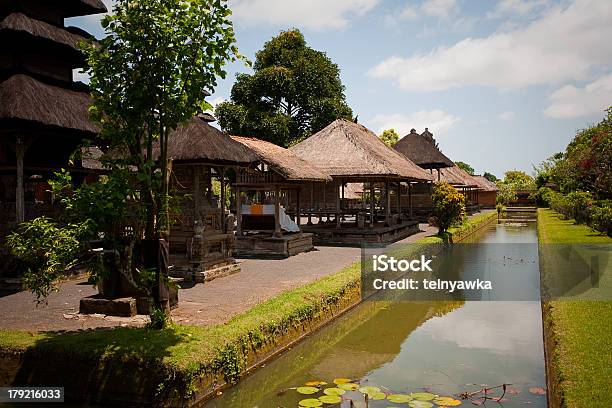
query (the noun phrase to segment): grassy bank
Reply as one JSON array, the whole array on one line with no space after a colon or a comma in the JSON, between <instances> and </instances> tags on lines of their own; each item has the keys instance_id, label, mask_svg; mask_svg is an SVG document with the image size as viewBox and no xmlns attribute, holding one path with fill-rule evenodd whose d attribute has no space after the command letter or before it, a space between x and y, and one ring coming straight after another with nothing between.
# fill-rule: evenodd
<instances>
[{"instance_id":1,"label":"grassy bank","mask_svg":"<svg viewBox=\"0 0 612 408\"><path fill-rule=\"evenodd\" d=\"M546 333L547 359L551 405L577 408L599 406L607 406L607 399L612 391L612 340L609 335L612 331L612 301L574 300L556 300L543 303L545 329ZM540 244L580 243L585 244L612 244L612 238L596 234L587 226L575 224L573 220L563 220L559 214L547 209L540 209L538 215L538 235ZM599 291L610 289L610 280L605 277L600 282Z\"/></svg>"},{"instance_id":2,"label":"grassy bank","mask_svg":"<svg viewBox=\"0 0 612 408\"><path fill-rule=\"evenodd\" d=\"M336 313L359 300L360 284L360 263L351 266L315 282L283 293L233 318L225 324L206 327L173 325L165 330L155 331L142 328L121 328L64 334L0 331L0 354L23 357L20 364L24 372L15 375L19 382L32 380L31 369L39 370L43 364L45 378L64 378L70 370L65 367L67 360L76 366L72 373L76 382L83 382L80 395L90 395L93 387L114 386L118 381L122 383L121 370L129 376L122 386L145 394L152 385L160 400L178 399L198 393L207 393L223 381L234 382L260 357L273 351L279 347L322 322L332 319ZM450 233L465 236L491 220L492 214L481 214L453 229ZM203 391L202 382L204 378L217 379ZM421 243L442 242L440 237L426 237ZM110 390L94 389L99 394L109 394ZM135 368L144 368L140 374L130 373ZM66 386L76 384L66 379Z\"/></svg>"}]
</instances>

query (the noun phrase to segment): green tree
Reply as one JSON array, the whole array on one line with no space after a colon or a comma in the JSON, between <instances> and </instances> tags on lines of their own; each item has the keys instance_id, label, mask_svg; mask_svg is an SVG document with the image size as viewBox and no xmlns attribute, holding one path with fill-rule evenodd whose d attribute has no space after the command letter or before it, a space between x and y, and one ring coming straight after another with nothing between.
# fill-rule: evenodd
<instances>
[{"instance_id":1,"label":"green tree","mask_svg":"<svg viewBox=\"0 0 612 408\"><path fill-rule=\"evenodd\" d=\"M397 143L399 139L399 134L394 130L396 129L388 129L383 131L383 133L379 136L380 138L387 146L392 147Z\"/></svg>"},{"instance_id":2,"label":"green tree","mask_svg":"<svg viewBox=\"0 0 612 408\"><path fill-rule=\"evenodd\" d=\"M473 175L475 174L475 171L473 167L466 163L461 161L458 161L454 163L460 168L467 172L468 174Z\"/></svg>"},{"instance_id":3,"label":"green tree","mask_svg":"<svg viewBox=\"0 0 612 408\"><path fill-rule=\"evenodd\" d=\"M496 183L499 179L493 174L488 172L485 172L483 176L483 177L489 181Z\"/></svg>"},{"instance_id":4,"label":"green tree","mask_svg":"<svg viewBox=\"0 0 612 408\"><path fill-rule=\"evenodd\" d=\"M497 184L498 188L497 197L497 202L501 204L506 205L515 200L517 196L516 192L517 190L515 185L510 183L505 183L502 181L498 181Z\"/></svg>"},{"instance_id":5,"label":"green tree","mask_svg":"<svg viewBox=\"0 0 612 408\"><path fill-rule=\"evenodd\" d=\"M433 206L432 212L434 224L439 228L439 235L443 234L453 225L462 221L465 216L465 196L457 191L456 189L446 182L439 182L434 185L432 196Z\"/></svg>"},{"instance_id":6,"label":"green tree","mask_svg":"<svg viewBox=\"0 0 612 408\"><path fill-rule=\"evenodd\" d=\"M226 131L232 134L254 136L287 147L320 130L336 119L341 118L352 119L352 112L345 100L344 89L340 79L340 70L325 53L309 48L300 30L294 29L281 33L264 44L263 50L257 51L253 74L238 74L231 92L231 100L218 105L215 112L221 126Z\"/></svg>"},{"instance_id":7,"label":"green tree","mask_svg":"<svg viewBox=\"0 0 612 408\"><path fill-rule=\"evenodd\" d=\"M536 189L535 181L533 177L522 171L516 170L510 170L505 173L503 183L508 185L513 185L515 191L521 190L526 191L535 191Z\"/></svg>"}]
</instances>

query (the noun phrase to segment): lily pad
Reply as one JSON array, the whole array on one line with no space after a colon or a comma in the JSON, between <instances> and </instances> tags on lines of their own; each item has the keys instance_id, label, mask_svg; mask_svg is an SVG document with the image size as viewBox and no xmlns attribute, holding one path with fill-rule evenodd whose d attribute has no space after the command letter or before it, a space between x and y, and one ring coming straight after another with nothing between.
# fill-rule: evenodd
<instances>
[{"instance_id":1,"label":"lily pad","mask_svg":"<svg viewBox=\"0 0 612 408\"><path fill-rule=\"evenodd\" d=\"M414 393L408 394L414 399L420 401L428 401L432 400L438 396L436 395L431 393L425 392L416 392L418 393Z\"/></svg>"},{"instance_id":2,"label":"lily pad","mask_svg":"<svg viewBox=\"0 0 612 408\"><path fill-rule=\"evenodd\" d=\"M370 386L359 387L359 391L364 394L369 394L377 392L380 392L380 387Z\"/></svg>"},{"instance_id":3,"label":"lily pad","mask_svg":"<svg viewBox=\"0 0 612 408\"><path fill-rule=\"evenodd\" d=\"M334 395L325 395L325 396L318 397L320 401L326 404L337 404L342 402L342 398L340 396Z\"/></svg>"},{"instance_id":4,"label":"lily pad","mask_svg":"<svg viewBox=\"0 0 612 408\"><path fill-rule=\"evenodd\" d=\"M412 408L429 408L433 407L433 404L431 402L419 400L413 400L407 403Z\"/></svg>"},{"instance_id":5,"label":"lily pad","mask_svg":"<svg viewBox=\"0 0 612 408\"><path fill-rule=\"evenodd\" d=\"M298 387L297 390L298 393L306 395L314 394L320 391L319 390L319 389L315 387L309 386L304 386L302 387Z\"/></svg>"},{"instance_id":6,"label":"lily pad","mask_svg":"<svg viewBox=\"0 0 612 408\"><path fill-rule=\"evenodd\" d=\"M343 395L347 392L343 389L339 388L327 388L323 390L324 394L328 395L329 396L338 396Z\"/></svg>"},{"instance_id":7,"label":"lily pad","mask_svg":"<svg viewBox=\"0 0 612 408\"><path fill-rule=\"evenodd\" d=\"M343 384L338 384L338 388L348 391L354 391L358 389L359 387L359 385L354 383L341 383Z\"/></svg>"},{"instance_id":8,"label":"lily pad","mask_svg":"<svg viewBox=\"0 0 612 408\"><path fill-rule=\"evenodd\" d=\"M533 394L540 395L544 395L546 394L546 390L544 388L540 387L531 387L530 389L529 387L529 392Z\"/></svg>"},{"instance_id":9,"label":"lily pad","mask_svg":"<svg viewBox=\"0 0 612 408\"><path fill-rule=\"evenodd\" d=\"M352 380L347 378L337 378L333 380L333 383L337 385L342 384L348 383L352 382Z\"/></svg>"},{"instance_id":10,"label":"lily pad","mask_svg":"<svg viewBox=\"0 0 612 408\"><path fill-rule=\"evenodd\" d=\"M386 399L386 394L382 392L378 391L379 392L367 393L369 400L382 400Z\"/></svg>"},{"instance_id":11,"label":"lily pad","mask_svg":"<svg viewBox=\"0 0 612 408\"><path fill-rule=\"evenodd\" d=\"M306 399L299 401L299 406L302 407L310 408L315 407L320 407L324 404L320 400L312 398L308 399Z\"/></svg>"},{"instance_id":12,"label":"lily pad","mask_svg":"<svg viewBox=\"0 0 612 408\"><path fill-rule=\"evenodd\" d=\"M436 404L440 406L448 407L461 405L461 401L456 399L452 397L437 397L432 401Z\"/></svg>"},{"instance_id":13,"label":"lily pad","mask_svg":"<svg viewBox=\"0 0 612 408\"><path fill-rule=\"evenodd\" d=\"M316 387L321 385L325 385L328 383L324 381L308 381L310 382L306 382L305 385L308 386Z\"/></svg>"},{"instance_id":14,"label":"lily pad","mask_svg":"<svg viewBox=\"0 0 612 408\"><path fill-rule=\"evenodd\" d=\"M387 399L391 402L396 403L406 403L414 399L410 396L406 394L392 394L388 396L387 395Z\"/></svg>"}]
</instances>

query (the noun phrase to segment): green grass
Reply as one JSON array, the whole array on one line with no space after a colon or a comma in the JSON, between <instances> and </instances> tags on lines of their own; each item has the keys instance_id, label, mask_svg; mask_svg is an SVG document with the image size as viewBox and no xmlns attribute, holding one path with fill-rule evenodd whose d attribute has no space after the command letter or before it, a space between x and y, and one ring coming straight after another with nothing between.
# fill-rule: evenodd
<instances>
[{"instance_id":1,"label":"green grass","mask_svg":"<svg viewBox=\"0 0 612 408\"><path fill-rule=\"evenodd\" d=\"M246 357L249 352L259 350L273 343L278 336L316 318L347 297L349 292L359 292L361 264L357 262L349 267L312 283L285 292L264 302L220 325L201 327L174 325L159 331L142 328L124 328L104 329L72 333L37 333L0 330L0 352L25 353L34 359L34 363L45 360L47 356L58 356L62 358L82 362L81 366L94 370L108 370L108 366L127 364L149 367L151 378L159 378L159 383L169 383L181 395L187 395L194 390L199 376L208 373L223 375L228 380L235 380L246 367ZM487 217L480 215L460 226L453 229L453 233L464 234L489 218L487 213ZM441 238L434 236L417 241L422 244L443 242Z\"/></svg>"},{"instance_id":2,"label":"green grass","mask_svg":"<svg viewBox=\"0 0 612 408\"><path fill-rule=\"evenodd\" d=\"M612 336L612 301L574 300L556 300L547 302L544 306L546 327L555 344L548 356L549 371L553 379L553 391L566 407L574 408L608 406L607 402L612 392ZM575 224L573 220L565 220L552 210L540 209L538 213L538 235L540 244L565 244L569 243L592 244L612 244L612 238L596 234L587 226ZM599 290L609 290L612 286L610 279L602 279Z\"/></svg>"}]
</instances>

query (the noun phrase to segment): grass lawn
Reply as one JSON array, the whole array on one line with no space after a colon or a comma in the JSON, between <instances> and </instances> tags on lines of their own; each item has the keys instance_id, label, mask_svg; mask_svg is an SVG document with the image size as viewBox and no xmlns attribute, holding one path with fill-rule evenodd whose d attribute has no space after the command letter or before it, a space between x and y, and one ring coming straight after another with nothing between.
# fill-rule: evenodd
<instances>
[{"instance_id":1,"label":"grass lawn","mask_svg":"<svg viewBox=\"0 0 612 408\"><path fill-rule=\"evenodd\" d=\"M555 380L553 386L558 388L552 392L557 392L564 406L575 408L609 406L608 400L612 391L612 321L612 301L572 300L556 300L545 303L544 308L546 313L545 320L556 345L548 354L549 367ZM612 244L612 239L597 234L587 226L575 224L573 220L563 220L555 211L540 209L538 216L538 232L540 244L574 243L593 244ZM611 290L610 279L601 279L599 290Z\"/></svg>"}]
</instances>

